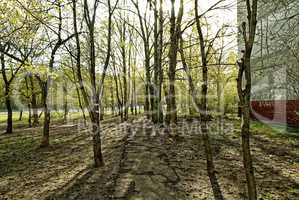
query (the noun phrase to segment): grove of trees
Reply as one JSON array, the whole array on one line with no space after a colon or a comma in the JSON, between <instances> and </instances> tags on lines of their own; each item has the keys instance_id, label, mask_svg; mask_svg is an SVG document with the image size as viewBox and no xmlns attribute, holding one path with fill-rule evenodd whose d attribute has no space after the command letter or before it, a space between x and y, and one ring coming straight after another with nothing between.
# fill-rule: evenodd
<instances>
[{"instance_id":1,"label":"grove of trees","mask_svg":"<svg viewBox=\"0 0 299 200\"><path fill-rule=\"evenodd\" d=\"M240 128L241 132L243 162L248 192L248 199L253 200L258 199L254 173L254 166L250 146L250 118L251 80L252 68L251 61L257 28L258 0L245 0L246 10L243 21L239 24L232 24L233 18L229 21L221 20L215 16L222 12L237 8L238 2L229 0L207 1L191 0L30 0L0 0L0 60L1 64L0 95L0 109L7 113L6 134L13 134L13 115L18 111L22 114L28 111L28 127L37 127L42 125L40 148L51 146L51 133L50 128L55 114L62 113L61 117L65 123L72 120L69 113L77 113L84 126L88 126L92 135L92 143L95 167L101 167L106 164L102 154L102 137L103 131L101 121L107 117L119 117L122 122L129 121L131 117L145 117L156 125L170 128L176 125L180 117L190 117L199 118L205 153L207 170L215 199L219 200L224 199L217 178L210 135L209 122L217 123L217 130L220 135L224 132L223 123L225 117L236 114L239 108L242 124ZM237 53L237 34L242 41L241 53Z\"/></svg>"}]
</instances>

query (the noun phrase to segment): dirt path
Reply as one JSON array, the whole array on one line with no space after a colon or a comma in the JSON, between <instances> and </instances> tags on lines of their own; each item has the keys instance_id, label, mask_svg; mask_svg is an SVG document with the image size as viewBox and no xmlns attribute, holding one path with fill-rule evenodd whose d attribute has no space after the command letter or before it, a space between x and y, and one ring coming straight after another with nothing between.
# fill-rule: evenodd
<instances>
[{"instance_id":1,"label":"dirt path","mask_svg":"<svg viewBox=\"0 0 299 200\"><path fill-rule=\"evenodd\" d=\"M111 155L117 155L109 157L116 162L110 162L108 157L108 164L105 179L98 180L90 193L86 194L84 189L78 189L78 185L84 186L84 188L90 188L89 181L82 182L72 187L76 194L81 194L75 199L89 199L122 200L176 200L213 199L212 191L207 174L205 156L200 135L198 135L199 129L199 122L189 123L180 122L177 127L170 130L170 134L163 128L157 127L148 121L143 119L139 119L130 124L122 124L118 130L123 139L119 139L118 149L111 149ZM298 169L291 166L289 162L281 160L273 160L269 159L264 150L270 145L277 154L283 148L276 149L272 140L264 141L263 150L260 146L260 137L255 137L253 142L255 145L253 151L256 156L255 162L258 163L256 175L258 183L259 194L261 199L274 199L278 200L297 199L298 195L296 193L292 194L287 190L297 187L296 176ZM214 134L211 135L211 140L213 144L215 163L217 170L217 176L225 199L234 200L246 199L246 189L245 180L240 152L239 138L234 134L229 134L229 130L224 131L228 133L224 135ZM291 171L287 176L277 171L273 172L273 167ZM63 193L68 195L69 191ZM279 186L279 182L284 186ZM266 181L270 180L272 184ZM112 169L113 173L109 173Z\"/></svg>"},{"instance_id":2,"label":"dirt path","mask_svg":"<svg viewBox=\"0 0 299 200\"><path fill-rule=\"evenodd\" d=\"M189 146L186 142L183 149L179 143L187 141L177 141L175 137L173 138L166 134L163 129L155 128L150 122L142 123L141 119L140 121L133 124L131 132L126 142L126 146L118 177L117 176L115 187L113 192L112 199L127 199L131 200L144 199L161 199L165 200L182 199L201 199L200 190L205 185L200 183L200 179L204 181L200 176L205 175L200 173L201 171L196 169L204 168L204 164L203 160L199 159L198 148L196 148L198 141L194 138L188 138Z\"/></svg>"}]
</instances>

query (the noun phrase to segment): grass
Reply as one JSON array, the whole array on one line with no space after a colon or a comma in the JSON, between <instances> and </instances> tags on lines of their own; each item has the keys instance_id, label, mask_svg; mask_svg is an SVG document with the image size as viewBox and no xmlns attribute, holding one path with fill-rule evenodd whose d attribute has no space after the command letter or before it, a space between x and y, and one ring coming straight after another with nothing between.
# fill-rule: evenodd
<instances>
[{"instance_id":1,"label":"grass","mask_svg":"<svg viewBox=\"0 0 299 200\"><path fill-rule=\"evenodd\" d=\"M265 123L257 121L252 121L251 124L251 129L253 133L258 134L264 134L268 136L270 138L292 139L297 140L299 141L299 128L293 127L288 127L284 125L276 124Z\"/></svg>"},{"instance_id":2,"label":"grass","mask_svg":"<svg viewBox=\"0 0 299 200\"><path fill-rule=\"evenodd\" d=\"M0 123L5 123L7 119L7 113L5 112L0 112ZM13 112L13 122L19 122L19 118L20 112ZM28 112L23 112L23 114L21 122L28 122L28 116L29 116Z\"/></svg>"},{"instance_id":3,"label":"grass","mask_svg":"<svg viewBox=\"0 0 299 200\"><path fill-rule=\"evenodd\" d=\"M19 118L20 112L13 112L13 128L23 128L28 127L28 122L29 116L28 112L24 111L22 116L22 120L19 120ZM63 122L63 118L64 114L63 112L52 111L54 112L51 112L51 122L58 123ZM83 119L82 114L81 112L70 112L68 115L68 120L69 122L73 120ZM4 130L6 126L7 116L6 112L0 112L0 128ZM43 114L39 119L40 125L42 125L43 118Z\"/></svg>"},{"instance_id":4,"label":"grass","mask_svg":"<svg viewBox=\"0 0 299 200\"><path fill-rule=\"evenodd\" d=\"M251 131L254 135L265 135L270 138L275 139L289 139L296 140L298 143L299 141L299 127L288 127L282 124L276 124L252 120L250 125ZM235 119L234 118L232 122L233 122L235 129L240 130L241 122L240 120Z\"/></svg>"},{"instance_id":5,"label":"grass","mask_svg":"<svg viewBox=\"0 0 299 200\"><path fill-rule=\"evenodd\" d=\"M292 195L299 196L299 189L293 188L292 188L288 190L288 194L289 193Z\"/></svg>"}]
</instances>

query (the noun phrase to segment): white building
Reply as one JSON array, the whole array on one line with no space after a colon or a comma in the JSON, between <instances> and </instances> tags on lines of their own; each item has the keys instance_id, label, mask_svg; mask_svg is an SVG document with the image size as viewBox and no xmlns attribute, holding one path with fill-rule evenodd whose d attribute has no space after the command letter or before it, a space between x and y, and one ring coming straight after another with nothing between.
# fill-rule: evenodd
<instances>
[{"instance_id":1,"label":"white building","mask_svg":"<svg viewBox=\"0 0 299 200\"><path fill-rule=\"evenodd\" d=\"M271 121L299 125L299 0L258 0L258 18L256 38L253 50L252 61L252 111L256 118ZM246 13L245 0L238 0L238 24L240 25L243 21L247 22ZM244 48L241 37L239 37L239 52Z\"/></svg>"}]
</instances>

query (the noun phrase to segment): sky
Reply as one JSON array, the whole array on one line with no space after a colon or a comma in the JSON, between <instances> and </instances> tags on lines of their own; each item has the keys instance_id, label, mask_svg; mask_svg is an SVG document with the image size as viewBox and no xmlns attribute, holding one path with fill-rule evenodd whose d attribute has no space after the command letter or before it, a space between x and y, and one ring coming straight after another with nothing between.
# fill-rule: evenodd
<instances>
[{"instance_id":1,"label":"sky","mask_svg":"<svg viewBox=\"0 0 299 200\"><path fill-rule=\"evenodd\" d=\"M223 26L223 24L228 24L232 26L227 32L227 34L234 32L236 33L237 31L237 0L224 0L224 2L218 5L221 6L227 5L227 9L218 9L209 12L205 15L208 16L208 22L210 25L211 32L215 34L219 29L219 28ZM203 13L220 0L198 0L199 10L200 13ZM194 0L184 0L184 19L182 20L186 19L188 11L189 12L194 12ZM237 50L237 43L236 34L235 36L229 37L225 39L225 45L229 49ZM164 0L164 4L163 6L166 12L170 12L169 11L171 7L171 1L169 0ZM144 11L146 8L146 3L140 3L147 0L139 0L140 4L140 8ZM176 13L178 13L180 2L180 0L176 0L175 3L175 7Z\"/></svg>"}]
</instances>

